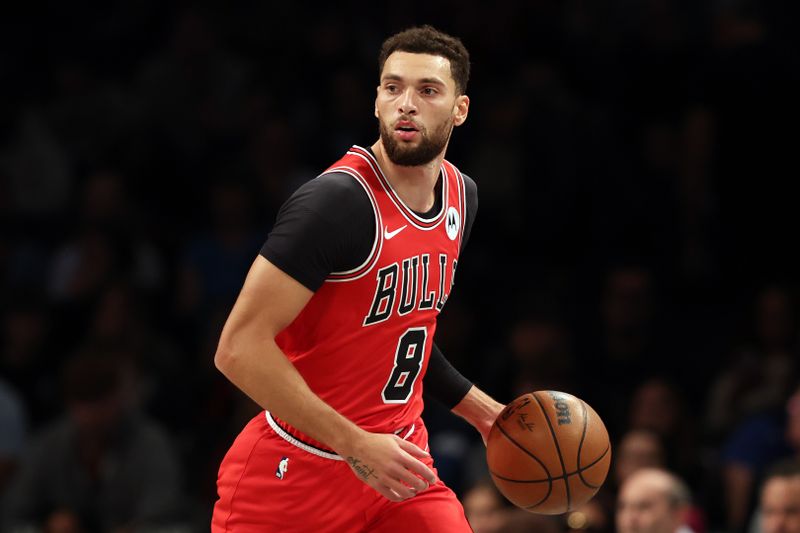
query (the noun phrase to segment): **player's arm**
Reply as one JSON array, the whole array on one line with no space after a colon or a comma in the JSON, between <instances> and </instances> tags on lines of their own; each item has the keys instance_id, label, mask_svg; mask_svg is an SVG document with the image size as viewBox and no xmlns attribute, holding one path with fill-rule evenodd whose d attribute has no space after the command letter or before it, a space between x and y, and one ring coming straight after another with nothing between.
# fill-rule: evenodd
<instances>
[{"instance_id":1,"label":"player's arm","mask_svg":"<svg viewBox=\"0 0 800 533\"><path fill-rule=\"evenodd\" d=\"M341 415L315 394L275 342L276 335L293 321L312 296L312 291L283 272L260 255L255 260L223 329L215 357L215 365L232 382L257 403L313 438L325 443L347 460L354 472L365 482L390 499L397 501L409 498L436 481L435 475L417 457L427 456L426 452L394 435L375 434L366 432Z\"/></svg>"},{"instance_id":2,"label":"player's arm","mask_svg":"<svg viewBox=\"0 0 800 533\"><path fill-rule=\"evenodd\" d=\"M429 363L424 379L425 394L435 399L447 407L455 414L463 418L473 426L481 435L485 443L494 421L504 406L482 391L463 375L449 362L434 342Z\"/></svg>"},{"instance_id":3,"label":"player's arm","mask_svg":"<svg viewBox=\"0 0 800 533\"><path fill-rule=\"evenodd\" d=\"M424 382L426 394L435 398L457 415L468 421L481 435L485 444L493 423L504 406L479 389L452 366L434 342ZM477 185L473 179L464 174L466 194L466 211L464 237L462 241L462 253L468 242L478 207Z\"/></svg>"},{"instance_id":4,"label":"player's arm","mask_svg":"<svg viewBox=\"0 0 800 533\"><path fill-rule=\"evenodd\" d=\"M492 426L497 417L505 406L492 398L487 394L474 385L464 397L452 410L452 412L468 421L481 435L485 445Z\"/></svg>"}]
</instances>

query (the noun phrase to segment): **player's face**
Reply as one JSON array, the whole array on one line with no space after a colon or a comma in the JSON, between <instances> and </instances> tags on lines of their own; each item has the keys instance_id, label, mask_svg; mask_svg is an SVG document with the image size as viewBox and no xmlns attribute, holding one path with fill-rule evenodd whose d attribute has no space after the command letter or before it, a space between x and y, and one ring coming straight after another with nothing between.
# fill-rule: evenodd
<instances>
[{"instance_id":1,"label":"player's face","mask_svg":"<svg viewBox=\"0 0 800 533\"><path fill-rule=\"evenodd\" d=\"M762 492L761 500L762 532L767 533L800 533L800 476L790 478L773 478L767 482Z\"/></svg>"},{"instance_id":2,"label":"player's face","mask_svg":"<svg viewBox=\"0 0 800 533\"><path fill-rule=\"evenodd\" d=\"M674 533L680 524L680 521L677 510L673 508L665 494L659 489L642 485L637 483L623 486L618 499L616 518L617 522L617 532L622 533Z\"/></svg>"},{"instance_id":3,"label":"player's face","mask_svg":"<svg viewBox=\"0 0 800 533\"><path fill-rule=\"evenodd\" d=\"M449 59L438 56L400 52L395 52L388 57L384 65L375 103L375 114L379 120L381 141L390 160L397 165L414 166L427 164L444 152L448 143L453 127L462 124L466 119L469 103L467 95L457 95L455 82L452 78Z\"/></svg>"}]
</instances>

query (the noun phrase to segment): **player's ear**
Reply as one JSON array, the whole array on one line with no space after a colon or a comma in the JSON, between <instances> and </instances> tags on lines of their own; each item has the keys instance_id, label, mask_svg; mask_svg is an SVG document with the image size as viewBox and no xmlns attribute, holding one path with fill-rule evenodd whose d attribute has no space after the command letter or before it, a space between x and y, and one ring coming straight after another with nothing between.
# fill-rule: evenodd
<instances>
[{"instance_id":1,"label":"player's ear","mask_svg":"<svg viewBox=\"0 0 800 533\"><path fill-rule=\"evenodd\" d=\"M379 93L380 91L380 86L376 86L376 97L374 107L374 114L376 118L379 118L377 102Z\"/></svg>"},{"instance_id":2,"label":"player's ear","mask_svg":"<svg viewBox=\"0 0 800 533\"><path fill-rule=\"evenodd\" d=\"M456 99L454 109L454 125L459 126L465 122L467 118L469 107L470 101L468 95L459 95Z\"/></svg>"}]
</instances>

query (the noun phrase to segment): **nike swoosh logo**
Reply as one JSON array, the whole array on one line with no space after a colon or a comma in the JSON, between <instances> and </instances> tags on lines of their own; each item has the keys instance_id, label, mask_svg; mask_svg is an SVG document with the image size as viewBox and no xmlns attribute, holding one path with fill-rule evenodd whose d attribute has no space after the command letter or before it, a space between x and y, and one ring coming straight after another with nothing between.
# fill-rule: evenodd
<instances>
[{"instance_id":1,"label":"nike swoosh logo","mask_svg":"<svg viewBox=\"0 0 800 533\"><path fill-rule=\"evenodd\" d=\"M403 226L395 230L390 232L387 225L385 228L384 233L384 238L388 240L391 239L406 228L408 226L406 225Z\"/></svg>"}]
</instances>

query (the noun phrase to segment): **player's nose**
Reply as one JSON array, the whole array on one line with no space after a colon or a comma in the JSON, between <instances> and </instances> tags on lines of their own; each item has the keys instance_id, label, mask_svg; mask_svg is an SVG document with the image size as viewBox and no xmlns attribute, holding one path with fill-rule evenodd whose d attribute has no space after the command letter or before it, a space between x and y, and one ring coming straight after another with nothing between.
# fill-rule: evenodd
<instances>
[{"instance_id":1,"label":"player's nose","mask_svg":"<svg viewBox=\"0 0 800 533\"><path fill-rule=\"evenodd\" d=\"M399 101L399 107L398 111L402 114L412 115L416 114L417 110L416 99L416 93L414 88L408 86L403 93Z\"/></svg>"}]
</instances>

